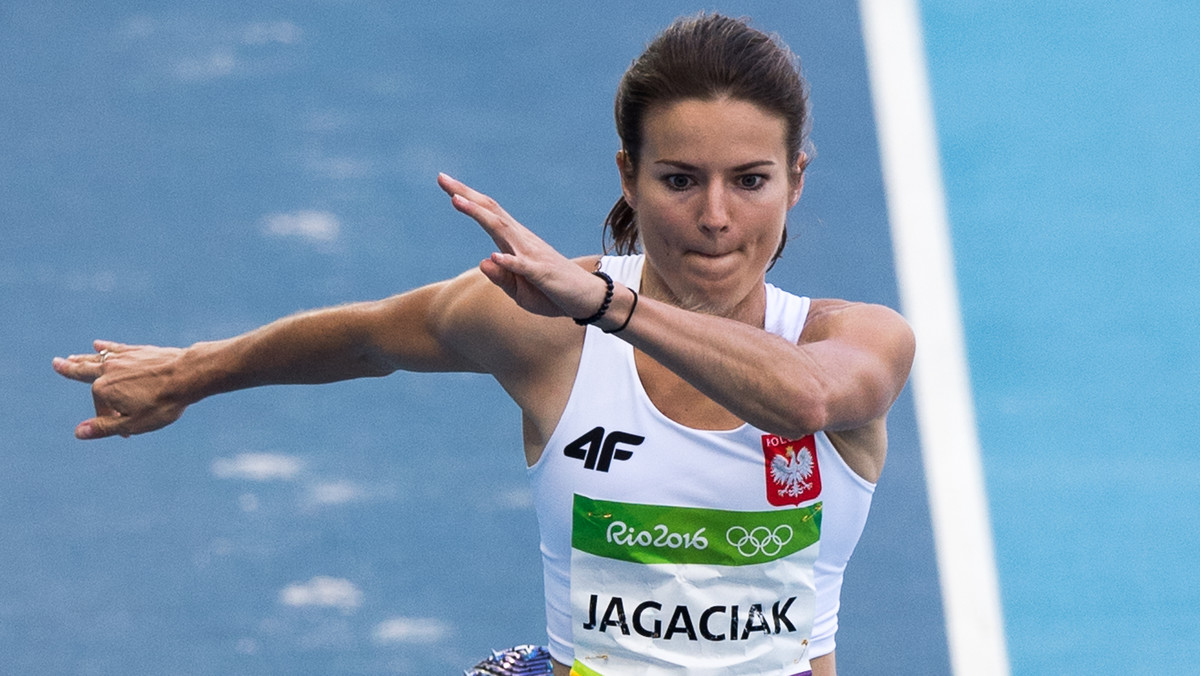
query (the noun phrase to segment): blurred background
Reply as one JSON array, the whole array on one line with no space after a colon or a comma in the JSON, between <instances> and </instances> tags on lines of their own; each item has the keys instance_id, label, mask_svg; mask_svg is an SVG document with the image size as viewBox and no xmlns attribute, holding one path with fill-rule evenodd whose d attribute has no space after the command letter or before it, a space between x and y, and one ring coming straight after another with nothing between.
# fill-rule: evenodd
<instances>
[{"instance_id":1,"label":"blurred background","mask_svg":"<svg viewBox=\"0 0 1200 676\"><path fill-rule=\"evenodd\" d=\"M433 179L442 170L479 187L569 256L599 251L601 221L618 194L611 98L623 69L671 18L706 8L749 17L793 46L811 82L817 156L790 224L794 238L770 281L797 292L898 305L858 15L854 3L671 2L615 8L596 4L451 2L425 6L367 0L136 3L51 1L0 6L0 408L0 672L59 674L456 673L500 647L545 640L537 536L520 450L519 412L488 377L399 373L384 380L243 392L199 403L168 430L127 440L75 442L70 430L90 413L88 390L51 372L50 357L88 351L93 338L176 345L230 336L297 310L384 296L456 274L488 254L491 244L472 222L452 211ZM920 2L1013 673L1187 673L1200 640L1198 390L1200 374L1200 117L1200 8L1186 2L924 2ZM844 674L949 672L912 404L905 394L892 417L892 452L863 541L847 576L838 655Z\"/></svg>"},{"instance_id":2,"label":"blurred background","mask_svg":"<svg viewBox=\"0 0 1200 676\"><path fill-rule=\"evenodd\" d=\"M1200 82L1200 5L1183 2L964 2L921 0L933 94L993 526L1013 673L1084 673L1107 670L1144 674L1187 673L1195 669L1187 655L1200 646L1200 550L1200 295Z\"/></svg>"}]
</instances>

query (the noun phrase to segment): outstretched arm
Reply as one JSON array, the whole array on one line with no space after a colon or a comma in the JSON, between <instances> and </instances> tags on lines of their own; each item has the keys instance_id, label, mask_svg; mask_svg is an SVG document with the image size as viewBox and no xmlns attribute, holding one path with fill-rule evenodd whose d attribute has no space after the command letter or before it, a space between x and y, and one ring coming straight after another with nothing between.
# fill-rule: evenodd
<instances>
[{"instance_id":1,"label":"outstretched arm","mask_svg":"<svg viewBox=\"0 0 1200 676\"><path fill-rule=\"evenodd\" d=\"M214 394L269 384L324 383L354 378L385 375L401 368L411 370L475 370L473 366L443 347L429 324L429 308L452 281L378 301L354 304L303 313L284 318L234 338L177 348L95 341L95 353L53 359L53 367L61 375L91 384L96 416L80 423L74 432L81 440L154 431L176 420L189 405Z\"/></svg>"},{"instance_id":2,"label":"outstretched arm","mask_svg":"<svg viewBox=\"0 0 1200 676\"><path fill-rule=\"evenodd\" d=\"M389 374L395 370L488 372L497 377L527 411L555 408L546 403L546 375L570 361L563 350L578 330L570 323L535 315L560 315L549 310L542 292L486 263L479 270L382 300L347 305L297 314L271 323L237 337L180 348L95 341L93 353L53 359L54 370L66 377L91 384L95 415L76 426L75 435L82 439L145 433L175 422L189 405L214 394L270 384L313 384ZM531 313L521 312L504 293L509 290ZM596 282L576 263L566 263L577 274ZM566 260L537 238L544 253Z\"/></svg>"}]
</instances>

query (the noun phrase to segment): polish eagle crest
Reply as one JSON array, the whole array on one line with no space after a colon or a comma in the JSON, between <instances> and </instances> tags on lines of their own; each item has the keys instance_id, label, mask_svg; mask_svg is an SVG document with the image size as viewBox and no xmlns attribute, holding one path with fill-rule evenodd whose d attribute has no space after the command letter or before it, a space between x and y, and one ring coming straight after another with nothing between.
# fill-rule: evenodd
<instances>
[{"instance_id":1,"label":"polish eagle crest","mask_svg":"<svg viewBox=\"0 0 1200 676\"><path fill-rule=\"evenodd\" d=\"M771 478L779 487L781 493L790 497L796 497L813 487L809 480L812 476L814 467L813 457L808 449L801 446L798 454L794 445L789 445L782 455L775 455L771 463Z\"/></svg>"},{"instance_id":2,"label":"polish eagle crest","mask_svg":"<svg viewBox=\"0 0 1200 676\"><path fill-rule=\"evenodd\" d=\"M807 435L799 439L791 439L771 434L766 434L762 437L764 456L764 473L766 496L770 504L776 506L797 506L808 501L819 499L821 494L821 480L815 435Z\"/></svg>"}]
</instances>

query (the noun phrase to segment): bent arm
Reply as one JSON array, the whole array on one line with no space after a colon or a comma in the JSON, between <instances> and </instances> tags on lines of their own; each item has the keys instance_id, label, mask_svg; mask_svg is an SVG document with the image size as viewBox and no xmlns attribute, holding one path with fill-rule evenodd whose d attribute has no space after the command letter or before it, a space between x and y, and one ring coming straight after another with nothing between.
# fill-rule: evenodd
<instances>
[{"instance_id":1,"label":"bent arm","mask_svg":"<svg viewBox=\"0 0 1200 676\"><path fill-rule=\"evenodd\" d=\"M913 357L914 345L911 329L899 314L883 306L828 300L816 300L797 345L739 321L690 312L652 299L642 299L625 330L618 335L672 371L742 420L780 435L796 438L821 430L842 431L862 428L884 416L905 384ZM614 316L624 317L622 308Z\"/></svg>"},{"instance_id":2,"label":"bent arm","mask_svg":"<svg viewBox=\"0 0 1200 676\"><path fill-rule=\"evenodd\" d=\"M794 438L820 430L849 431L878 426L906 382L914 351L913 334L904 319L887 307L831 300L815 301L797 345L740 321L685 310L667 303L644 297L634 311L634 293L622 286L598 325L609 332L618 329L627 316L630 320L619 335L737 417L760 428ZM451 197L455 208L476 220L500 248L480 266L487 278L530 312L552 316L581 317L590 315L601 303L605 284L553 249L508 214L493 199L443 174L438 182Z\"/></svg>"}]
</instances>

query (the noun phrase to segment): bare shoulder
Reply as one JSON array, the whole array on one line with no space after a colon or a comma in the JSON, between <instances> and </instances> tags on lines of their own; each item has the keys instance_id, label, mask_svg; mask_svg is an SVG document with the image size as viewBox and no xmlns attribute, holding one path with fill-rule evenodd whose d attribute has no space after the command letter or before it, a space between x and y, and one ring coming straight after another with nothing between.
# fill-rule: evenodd
<instances>
[{"instance_id":1,"label":"bare shoulder","mask_svg":"<svg viewBox=\"0 0 1200 676\"><path fill-rule=\"evenodd\" d=\"M896 370L896 375L906 379L915 353L915 338L911 327L905 318L893 309L882 305L849 301L838 299L814 299L798 343L801 345L829 341L870 353L890 362Z\"/></svg>"},{"instance_id":2,"label":"bare shoulder","mask_svg":"<svg viewBox=\"0 0 1200 676\"><path fill-rule=\"evenodd\" d=\"M569 397L582 350L585 330L566 317L546 317L527 312L476 268L445 284L433 301L442 308L432 315L433 332L441 342L472 365L472 370L492 374L522 410L525 423L526 459L531 465L538 459L543 445L556 425ZM594 270L598 256L576 260L582 268Z\"/></svg>"},{"instance_id":3,"label":"bare shoulder","mask_svg":"<svg viewBox=\"0 0 1200 676\"><path fill-rule=\"evenodd\" d=\"M911 349L913 342L913 332L905 318L892 308L883 305L828 298L824 299L813 299L800 342L812 342L850 334L865 333L883 341L896 343L901 348L907 345Z\"/></svg>"},{"instance_id":4,"label":"bare shoulder","mask_svg":"<svg viewBox=\"0 0 1200 676\"><path fill-rule=\"evenodd\" d=\"M857 354L860 358L876 363L896 386L902 386L907 379L915 353L915 337L907 320L894 309L882 305L834 299L814 299L798 344L805 345L824 343Z\"/></svg>"}]
</instances>

